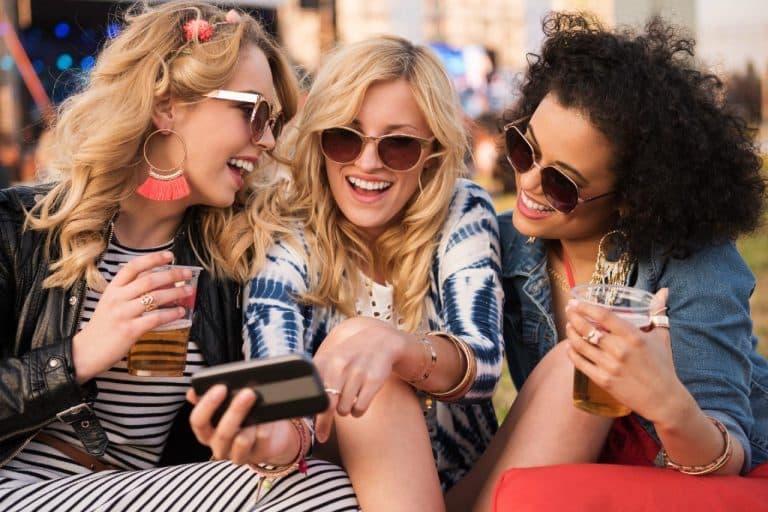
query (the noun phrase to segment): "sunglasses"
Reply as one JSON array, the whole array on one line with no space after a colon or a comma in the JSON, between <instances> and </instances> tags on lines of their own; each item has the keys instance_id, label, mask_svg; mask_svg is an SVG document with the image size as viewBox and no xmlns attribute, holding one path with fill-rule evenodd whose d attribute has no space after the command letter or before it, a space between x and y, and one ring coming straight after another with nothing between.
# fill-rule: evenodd
<instances>
[{"instance_id":1,"label":"sunglasses","mask_svg":"<svg viewBox=\"0 0 768 512\"><path fill-rule=\"evenodd\" d=\"M217 89L205 95L206 97L231 101L254 104L249 119L249 123L251 134L251 142L255 145L260 141L268 127L271 129L274 140L278 138L284 126L284 122L282 111L274 111L272 106L261 94L255 93L250 93Z\"/></svg>"},{"instance_id":2,"label":"sunglasses","mask_svg":"<svg viewBox=\"0 0 768 512\"><path fill-rule=\"evenodd\" d=\"M534 148L516 125L517 122L505 125L503 129L505 134L506 154L507 160L516 172L522 174L527 172L535 166L540 168L541 184L543 193L550 206L561 213L570 213L578 204L595 200L613 194L613 191L588 198L579 198L579 187L571 177L558 167L554 165L544 167L536 161Z\"/></svg>"},{"instance_id":3,"label":"sunglasses","mask_svg":"<svg viewBox=\"0 0 768 512\"><path fill-rule=\"evenodd\" d=\"M389 134L381 136L368 136L356 130L346 127L337 127L323 130L321 134L321 150L326 157L339 164L347 164L358 159L362 153L367 141L374 142L378 158L389 170L403 172L412 170L421 160L424 148L430 147L436 137L427 139L405 134Z\"/></svg>"}]
</instances>

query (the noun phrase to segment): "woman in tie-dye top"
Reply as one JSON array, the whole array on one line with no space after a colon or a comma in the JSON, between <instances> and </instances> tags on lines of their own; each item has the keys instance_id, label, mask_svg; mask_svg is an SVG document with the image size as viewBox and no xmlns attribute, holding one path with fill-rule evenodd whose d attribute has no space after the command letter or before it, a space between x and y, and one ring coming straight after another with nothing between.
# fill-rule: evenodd
<instances>
[{"instance_id":1,"label":"woman in tie-dye top","mask_svg":"<svg viewBox=\"0 0 768 512\"><path fill-rule=\"evenodd\" d=\"M268 255L266 265L250 283L245 299L245 356L260 358L288 352L312 353L332 404L316 421L316 456L337 450L363 510L441 510L444 505L441 491L455 483L481 454L497 428L491 400L501 369L500 305L498 229L490 199L481 188L461 178L467 142L459 105L447 74L430 51L400 38L381 37L342 47L327 60L308 96L299 124L291 182L270 208L259 211L262 220L274 217L276 225L287 226ZM333 430L335 442L325 443Z\"/></svg>"}]
</instances>

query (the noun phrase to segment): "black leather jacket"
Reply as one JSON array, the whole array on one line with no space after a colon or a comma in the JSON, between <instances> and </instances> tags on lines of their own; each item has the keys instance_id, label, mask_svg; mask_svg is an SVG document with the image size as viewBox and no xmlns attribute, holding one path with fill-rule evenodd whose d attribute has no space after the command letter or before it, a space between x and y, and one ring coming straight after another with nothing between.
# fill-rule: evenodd
<instances>
[{"instance_id":1,"label":"black leather jacket","mask_svg":"<svg viewBox=\"0 0 768 512\"><path fill-rule=\"evenodd\" d=\"M81 386L75 380L72 352L72 338L79 324L80 309L85 293L84 279L69 288L44 289L42 283L49 274L49 262L57 256L58 246L51 249L51 256L45 253L45 233L24 229L24 209L29 210L46 190L41 188L17 187L0 191L0 467L12 459L42 427L58 418L71 423L89 451L97 454L104 449L94 448L105 436L89 404L96 396L97 389L93 380ZM198 344L207 364L213 365L242 359L240 285L230 280L212 280L206 271L199 277L195 316L190 335ZM161 463L168 464L202 460L210 453L195 442L188 424L188 404L177 417ZM178 264L198 264L191 245L202 251L195 207L190 208L176 235L173 250Z\"/></svg>"}]
</instances>

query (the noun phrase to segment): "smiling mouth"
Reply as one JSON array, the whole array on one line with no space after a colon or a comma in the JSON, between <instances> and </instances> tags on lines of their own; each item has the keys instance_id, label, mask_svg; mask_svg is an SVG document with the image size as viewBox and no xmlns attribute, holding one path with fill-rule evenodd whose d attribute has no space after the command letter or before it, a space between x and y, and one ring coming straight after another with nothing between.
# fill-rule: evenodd
<instances>
[{"instance_id":1,"label":"smiling mouth","mask_svg":"<svg viewBox=\"0 0 768 512\"><path fill-rule=\"evenodd\" d=\"M543 212L554 212L555 210L549 206L537 202L530 198L525 191L521 191L521 200L526 207L532 210Z\"/></svg>"},{"instance_id":2,"label":"smiling mouth","mask_svg":"<svg viewBox=\"0 0 768 512\"><path fill-rule=\"evenodd\" d=\"M227 161L227 165L231 168L235 169L241 172L241 174L248 174L254 171L255 166L254 162L247 160L231 158Z\"/></svg>"},{"instance_id":3,"label":"smiling mouth","mask_svg":"<svg viewBox=\"0 0 768 512\"><path fill-rule=\"evenodd\" d=\"M365 180L355 177L349 176L345 178L349 184L356 189L362 190L368 192L382 192L390 188L394 184L390 182L378 180L373 181Z\"/></svg>"}]
</instances>

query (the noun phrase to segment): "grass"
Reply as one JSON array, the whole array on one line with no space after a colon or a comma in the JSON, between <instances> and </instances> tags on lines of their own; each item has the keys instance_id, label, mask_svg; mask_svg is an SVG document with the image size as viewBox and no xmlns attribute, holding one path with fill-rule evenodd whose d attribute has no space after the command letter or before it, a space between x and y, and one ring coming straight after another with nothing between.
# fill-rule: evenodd
<instances>
[{"instance_id":1,"label":"grass","mask_svg":"<svg viewBox=\"0 0 768 512\"><path fill-rule=\"evenodd\" d=\"M768 219L765 224L757 231L750 236L742 238L737 244L739 251L756 276L757 282L756 288L750 301L752 318L754 325L754 331L758 337L758 351L764 356L768 358ZM510 379L506 365L504 365L504 372L498 389L493 399L497 415L500 421L505 417L516 395L516 391ZM497 212L502 212L513 208L515 203L515 196L511 195L495 196L494 201Z\"/></svg>"}]
</instances>

